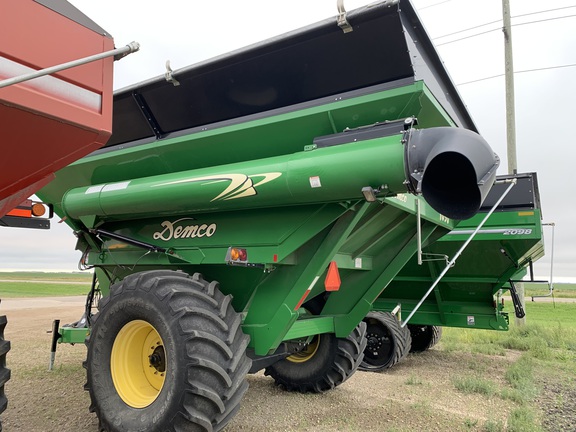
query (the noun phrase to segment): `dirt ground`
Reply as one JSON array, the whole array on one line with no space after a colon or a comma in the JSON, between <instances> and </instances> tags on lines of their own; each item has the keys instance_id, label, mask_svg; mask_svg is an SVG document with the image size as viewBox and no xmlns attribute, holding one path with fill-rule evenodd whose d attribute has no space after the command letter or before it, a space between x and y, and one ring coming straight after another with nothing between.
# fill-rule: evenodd
<instances>
[{"instance_id":1,"label":"dirt ground","mask_svg":"<svg viewBox=\"0 0 576 432\"><path fill-rule=\"evenodd\" d=\"M504 424L513 403L496 397L490 398L476 394L464 394L457 391L451 381L454 376L482 372L497 382L502 382L506 367L519 355L511 351L507 357L488 357L433 349L423 354L409 356L407 360L385 373L358 372L337 389L323 394L305 395L288 393L274 386L273 381L261 373L248 376L250 386L239 413L226 429L226 432L245 431L263 432L274 431L455 431L484 430L486 422ZM89 398L83 387L85 376L81 364L87 354L84 345L59 345L54 371L48 372L51 322L57 318L63 323L76 321L82 313L83 298L33 300L21 302L7 299L0 308L0 312L9 316L5 337L13 344L6 360L12 371L12 379L5 385L10 404L2 417L5 432L19 431L34 432L57 431L61 432L98 431L95 414L88 413Z\"/></svg>"}]
</instances>

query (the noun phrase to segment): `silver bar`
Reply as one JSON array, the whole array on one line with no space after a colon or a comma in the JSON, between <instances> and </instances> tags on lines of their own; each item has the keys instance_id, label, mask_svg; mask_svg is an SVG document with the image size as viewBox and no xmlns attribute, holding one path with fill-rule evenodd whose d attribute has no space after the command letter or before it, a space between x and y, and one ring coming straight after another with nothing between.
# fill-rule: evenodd
<instances>
[{"instance_id":1,"label":"silver bar","mask_svg":"<svg viewBox=\"0 0 576 432\"><path fill-rule=\"evenodd\" d=\"M417 220L417 246L418 250L417 253L417 257L418 265L422 265L423 264L422 253L422 249L421 226L421 213L420 200L416 198Z\"/></svg>"},{"instance_id":2,"label":"silver bar","mask_svg":"<svg viewBox=\"0 0 576 432\"><path fill-rule=\"evenodd\" d=\"M512 179L504 182L511 183L502 195L494 205L471 235L457 252L438 277L409 315L406 320L402 322L401 327L405 327L414 314L416 313L425 300L447 272L454 265L456 261L478 232L495 210L516 183L516 179Z\"/></svg>"},{"instance_id":3,"label":"silver bar","mask_svg":"<svg viewBox=\"0 0 576 432\"><path fill-rule=\"evenodd\" d=\"M55 361L55 357L56 353L55 352L51 352L50 355L49 365L48 370L51 371L53 370L53 368Z\"/></svg>"},{"instance_id":4,"label":"silver bar","mask_svg":"<svg viewBox=\"0 0 576 432\"><path fill-rule=\"evenodd\" d=\"M131 43L123 47L72 61L43 69L30 73L10 78L0 81L0 88L1 88L27 81L40 77L48 75L64 70L113 56L117 59L119 59L129 54L139 50L140 46L137 42L131 42Z\"/></svg>"},{"instance_id":5,"label":"silver bar","mask_svg":"<svg viewBox=\"0 0 576 432\"><path fill-rule=\"evenodd\" d=\"M551 226L552 228L551 254L550 273L550 277L548 285L549 289L548 293L544 295L531 296L532 301L534 301L534 298L539 298L548 297L553 295L554 286L553 279L554 257L554 252L555 230L555 223L553 222L551 223L543 223L542 226Z\"/></svg>"}]
</instances>

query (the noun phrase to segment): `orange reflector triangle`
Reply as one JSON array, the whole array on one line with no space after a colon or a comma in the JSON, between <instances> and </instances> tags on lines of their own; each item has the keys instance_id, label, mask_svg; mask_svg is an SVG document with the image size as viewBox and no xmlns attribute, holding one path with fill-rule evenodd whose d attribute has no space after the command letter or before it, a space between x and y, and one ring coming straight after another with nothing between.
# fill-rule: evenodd
<instances>
[{"instance_id":1,"label":"orange reflector triangle","mask_svg":"<svg viewBox=\"0 0 576 432\"><path fill-rule=\"evenodd\" d=\"M325 281L325 287L326 291L338 291L341 285L341 281L337 265L335 261L332 261L329 266L327 274Z\"/></svg>"}]
</instances>

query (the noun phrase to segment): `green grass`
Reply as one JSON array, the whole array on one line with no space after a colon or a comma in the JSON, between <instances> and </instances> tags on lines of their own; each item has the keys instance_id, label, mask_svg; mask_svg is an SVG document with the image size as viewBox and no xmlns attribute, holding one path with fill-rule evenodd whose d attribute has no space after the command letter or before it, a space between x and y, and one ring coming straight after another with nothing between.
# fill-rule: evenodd
<instances>
[{"instance_id":1,"label":"green grass","mask_svg":"<svg viewBox=\"0 0 576 432\"><path fill-rule=\"evenodd\" d=\"M504 380L493 382L479 367L471 367L471 376L453 377L453 384L460 392L481 394L488 398L498 397L514 404L506 422L506 428L499 422L488 421L482 426L485 431L514 431L541 432L541 409L537 403L539 394L543 391L542 383L552 380L574 386L576 379L576 303L531 302L526 302L527 324L523 326L516 326L511 303L506 307L510 315L510 332L452 328L445 328L440 346L443 351L496 355L505 354L511 350L519 352L520 356L505 369Z\"/></svg>"},{"instance_id":2,"label":"green grass","mask_svg":"<svg viewBox=\"0 0 576 432\"><path fill-rule=\"evenodd\" d=\"M67 273L61 272L57 273L43 272L0 272L0 280L9 280L20 281L24 280L29 281L57 281L80 282L85 282L89 283L92 279L92 274L87 272L81 273Z\"/></svg>"},{"instance_id":3,"label":"green grass","mask_svg":"<svg viewBox=\"0 0 576 432\"><path fill-rule=\"evenodd\" d=\"M484 425L482 430L485 432L504 432L505 430L504 426L501 421L498 421L488 420Z\"/></svg>"},{"instance_id":4,"label":"green grass","mask_svg":"<svg viewBox=\"0 0 576 432\"><path fill-rule=\"evenodd\" d=\"M489 380L480 377L472 376L455 376L452 381L456 389L464 393L472 394L475 393L483 395L490 397L496 393L496 387L495 383Z\"/></svg>"},{"instance_id":5,"label":"green grass","mask_svg":"<svg viewBox=\"0 0 576 432\"><path fill-rule=\"evenodd\" d=\"M576 298L576 284L560 283L555 283L553 293L555 297L560 298ZM549 293L549 286L545 284L541 284L525 283L525 296L528 301L531 296L540 296L545 295Z\"/></svg>"},{"instance_id":6,"label":"green grass","mask_svg":"<svg viewBox=\"0 0 576 432\"><path fill-rule=\"evenodd\" d=\"M90 288L90 284L50 284L39 282L18 282L0 282L0 298L40 297L61 296L69 296L86 295Z\"/></svg>"},{"instance_id":7,"label":"green grass","mask_svg":"<svg viewBox=\"0 0 576 432\"><path fill-rule=\"evenodd\" d=\"M519 360L511 365L507 370L505 374L505 378L511 389L506 388L501 391L501 397L504 399L508 399L520 404L529 403L537 396L538 390L535 384L534 375L534 362L530 356L522 356Z\"/></svg>"},{"instance_id":8,"label":"green grass","mask_svg":"<svg viewBox=\"0 0 576 432\"><path fill-rule=\"evenodd\" d=\"M508 417L508 423L507 432L539 432L543 430L540 426L536 421L536 417L534 409L524 406L513 410Z\"/></svg>"},{"instance_id":9,"label":"green grass","mask_svg":"<svg viewBox=\"0 0 576 432\"><path fill-rule=\"evenodd\" d=\"M92 277L92 273L55 273L33 272L0 272L0 298L42 297L59 296L70 296L85 295L89 292Z\"/></svg>"},{"instance_id":10,"label":"green grass","mask_svg":"<svg viewBox=\"0 0 576 432\"><path fill-rule=\"evenodd\" d=\"M423 383L422 379L420 377L413 375L411 375L406 379L405 384L410 385L422 385Z\"/></svg>"},{"instance_id":11,"label":"green grass","mask_svg":"<svg viewBox=\"0 0 576 432\"><path fill-rule=\"evenodd\" d=\"M527 299L526 304L526 319L527 323L536 323L548 325L551 324L559 324L566 327L570 327L576 329L576 303L564 303L532 302ZM508 304L507 309L510 314L511 321L514 320L513 312L510 304Z\"/></svg>"}]
</instances>

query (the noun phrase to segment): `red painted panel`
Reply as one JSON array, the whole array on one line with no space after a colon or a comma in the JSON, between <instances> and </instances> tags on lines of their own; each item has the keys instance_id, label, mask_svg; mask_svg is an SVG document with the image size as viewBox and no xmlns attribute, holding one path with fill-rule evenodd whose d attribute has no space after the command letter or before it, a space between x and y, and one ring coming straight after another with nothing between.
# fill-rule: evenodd
<instances>
[{"instance_id":1,"label":"red painted panel","mask_svg":"<svg viewBox=\"0 0 576 432\"><path fill-rule=\"evenodd\" d=\"M109 36L105 37L31 0L20 0L10 2L2 1L2 11L0 15L0 55L25 64L35 69L45 68L102 52L113 48L113 40ZM57 76L80 84L96 91L101 90L103 85L101 70L103 62L99 62L81 66L71 70L60 72Z\"/></svg>"},{"instance_id":2,"label":"red painted panel","mask_svg":"<svg viewBox=\"0 0 576 432\"><path fill-rule=\"evenodd\" d=\"M61 91L25 82L0 89L0 147L2 151L0 162L0 217L50 181L56 171L104 145L110 136L112 128L112 85L113 59L110 58L58 73L55 77L82 93L87 91L97 98L101 96L101 105L89 107ZM113 49L113 41L109 36L99 34L31 0L20 0L11 2L3 2L0 17L0 57L37 70Z\"/></svg>"}]
</instances>

